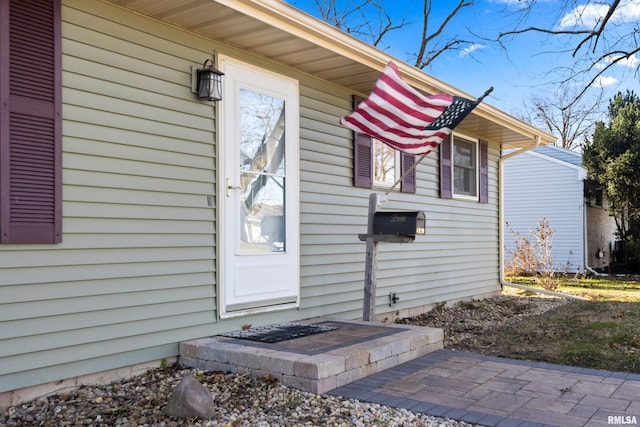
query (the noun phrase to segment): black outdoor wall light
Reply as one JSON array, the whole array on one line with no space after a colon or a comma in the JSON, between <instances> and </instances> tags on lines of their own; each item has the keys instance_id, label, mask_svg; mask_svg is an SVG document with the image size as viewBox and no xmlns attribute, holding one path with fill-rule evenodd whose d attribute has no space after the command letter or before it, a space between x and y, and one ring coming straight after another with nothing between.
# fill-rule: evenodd
<instances>
[{"instance_id":1,"label":"black outdoor wall light","mask_svg":"<svg viewBox=\"0 0 640 427\"><path fill-rule=\"evenodd\" d=\"M222 77L224 73L214 67L213 60L207 59L203 64L203 68L197 70L197 98L202 100L213 101L218 101L222 99Z\"/></svg>"}]
</instances>

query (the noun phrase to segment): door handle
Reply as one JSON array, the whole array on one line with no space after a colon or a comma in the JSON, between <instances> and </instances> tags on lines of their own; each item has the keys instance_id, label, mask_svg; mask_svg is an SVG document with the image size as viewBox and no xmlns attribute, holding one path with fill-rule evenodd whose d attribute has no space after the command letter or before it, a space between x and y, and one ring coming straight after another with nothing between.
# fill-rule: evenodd
<instances>
[{"instance_id":1,"label":"door handle","mask_svg":"<svg viewBox=\"0 0 640 427\"><path fill-rule=\"evenodd\" d=\"M227 178L226 181L226 188L227 186L226 193L227 197L230 197L231 193L231 190L238 190L243 188L240 186L233 186L232 187L230 178Z\"/></svg>"}]
</instances>

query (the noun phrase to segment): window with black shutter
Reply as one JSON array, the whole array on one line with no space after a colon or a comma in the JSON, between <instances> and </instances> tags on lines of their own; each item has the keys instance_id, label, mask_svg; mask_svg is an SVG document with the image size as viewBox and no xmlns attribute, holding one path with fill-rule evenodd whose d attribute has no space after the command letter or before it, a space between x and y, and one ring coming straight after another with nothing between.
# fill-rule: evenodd
<instances>
[{"instance_id":1,"label":"window with black shutter","mask_svg":"<svg viewBox=\"0 0 640 427\"><path fill-rule=\"evenodd\" d=\"M480 203L488 203L488 143L482 140L474 141L450 135L442 141L439 148L440 158L440 197L444 199L450 199L456 196L478 201ZM478 151L476 156L476 145Z\"/></svg>"},{"instance_id":2,"label":"window with black shutter","mask_svg":"<svg viewBox=\"0 0 640 427\"><path fill-rule=\"evenodd\" d=\"M400 192L411 193L415 193L416 189L416 179L415 170L411 169L415 159L415 155L404 153L400 153L390 159L393 163L390 167L387 163L386 168L392 167L394 171L392 179L388 180L383 185L379 180L376 184L376 168L378 164L375 157L375 147L376 141L370 136L353 131L353 183L355 187L368 188L380 185L391 187L402 175L403 178L399 185ZM353 96L353 109L365 99L358 96ZM408 174L404 175L407 170L412 170ZM377 144L382 145L378 140Z\"/></svg>"},{"instance_id":3,"label":"window with black shutter","mask_svg":"<svg viewBox=\"0 0 640 427\"><path fill-rule=\"evenodd\" d=\"M0 0L0 243L59 243L62 238L61 191L61 29L60 0Z\"/></svg>"}]
</instances>

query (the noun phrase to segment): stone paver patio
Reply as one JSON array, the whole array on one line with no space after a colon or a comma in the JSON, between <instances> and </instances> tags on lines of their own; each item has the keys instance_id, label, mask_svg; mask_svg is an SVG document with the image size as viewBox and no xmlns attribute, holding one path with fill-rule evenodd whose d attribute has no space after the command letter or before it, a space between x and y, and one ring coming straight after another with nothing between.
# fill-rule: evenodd
<instances>
[{"instance_id":1,"label":"stone paver patio","mask_svg":"<svg viewBox=\"0 0 640 427\"><path fill-rule=\"evenodd\" d=\"M632 425L640 423L640 375L613 372L507 359L449 350L440 350L333 390L331 394L393 406L488 426L512 426L529 427L547 425L566 427Z\"/></svg>"},{"instance_id":2,"label":"stone paver patio","mask_svg":"<svg viewBox=\"0 0 640 427\"><path fill-rule=\"evenodd\" d=\"M327 393L411 410L487 426L515 426L524 427L545 426L576 427L581 426L640 425L640 375L507 359L464 352L442 349L442 330L433 328L335 319L316 319L308 322L337 327L332 331L276 343L262 343L227 337L217 336L181 343L181 365L212 371L248 373L258 376L268 374L287 386L322 394Z\"/></svg>"}]
</instances>

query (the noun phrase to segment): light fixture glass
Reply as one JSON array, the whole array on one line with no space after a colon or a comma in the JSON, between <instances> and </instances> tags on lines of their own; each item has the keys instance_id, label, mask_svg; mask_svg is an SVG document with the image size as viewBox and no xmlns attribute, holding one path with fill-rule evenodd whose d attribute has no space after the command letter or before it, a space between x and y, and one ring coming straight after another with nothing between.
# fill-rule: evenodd
<instances>
[{"instance_id":1,"label":"light fixture glass","mask_svg":"<svg viewBox=\"0 0 640 427\"><path fill-rule=\"evenodd\" d=\"M207 59L203 64L203 68L197 70L197 95L198 99L210 101L218 101L222 99L222 77L224 73L215 68L211 60Z\"/></svg>"}]
</instances>

